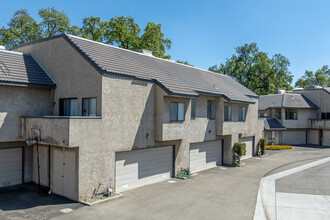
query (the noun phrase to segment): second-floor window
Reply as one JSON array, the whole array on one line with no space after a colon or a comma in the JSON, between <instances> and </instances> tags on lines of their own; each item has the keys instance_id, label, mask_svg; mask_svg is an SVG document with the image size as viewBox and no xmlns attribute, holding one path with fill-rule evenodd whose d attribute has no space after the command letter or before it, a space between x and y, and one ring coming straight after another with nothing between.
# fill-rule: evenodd
<instances>
[{"instance_id":1,"label":"second-floor window","mask_svg":"<svg viewBox=\"0 0 330 220\"><path fill-rule=\"evenodd\" d=\"M295 112L286 112L286 118L284 119L289 120L297 120L297 113Z\"/></svg>"},{"instance_id":2,"label":"second-floor window","mask_svg":"<svg viewBox=\"0 0 330 220\"><path fill-rule=\"evenodd\" d=\"M96 98L83 98L82 101L82 112L83 116L96 116Z\"/></svg>"},{"instance_id":3,"label":"second-floor window","mask_svg":"<svg viewBox=\"0 0 330 220\"><path fill-rule=\"evenodd\" d=\"M225 106L224 111L224 120L227 121L231 121L232 116L231 115L231 106Z\"/></svg>"},{"instance_id":4,"label":"second-floor window","mask_svg":"<svg viewBox=\"0 0 330 220\"><path fill-rule=\"evenodd\" d=\"M77 99L75 98L72 98L68 99L60 99L59 102L59 115L62 116L77 116Z\"/></svg>"},{"instance_id":5,"label":"second-floor window","mask_svg":"<svg viewBox=\"0 0 330 220\"><path fill-rule=\"evenodd\" d=\"M177 121L184 121L185 119L185 103L171 102L170 105L170 121L174 122Z\"/></svg>"},{"instance_id":6,"label":"second-floor window","mask_svg":"<svg viewBox=\"0 0 330 220\"><path fill-rule=\"evenodd\" d=\"M191 99L191 118L192 120L196 118L196 99Z\"/></svg>"},{"instance_id":7,"label":"second-floor window","mask_svg":"<svg viewBox=\"0 0 330 220\"><path fill-rule=\"evenodd\" d=\"M258 117L261 118L265 118L269 115L266 113L258 113Z\"/></svg>"},{"instance_id":8,"label":"second-floor window","mask_svg":"<svg viewBox=\"0 0 330 220\"><path fill-rule=\"evenodd\" d=\"M215 119L215 101L213 100L208 100L207 103L207 118L213 120Z\"/></svg>"},{"instance_id":9,"label":"second-floor window","mask_svg":"<svg viewBox=\"0 0 330 220\"><path fill-rule=\"evenodd\" d=\"M238 120L241 121L245 121L246 119L246 109L248 108L244 107L239 107L238 116Z\"/></svg>"}]
</instances>

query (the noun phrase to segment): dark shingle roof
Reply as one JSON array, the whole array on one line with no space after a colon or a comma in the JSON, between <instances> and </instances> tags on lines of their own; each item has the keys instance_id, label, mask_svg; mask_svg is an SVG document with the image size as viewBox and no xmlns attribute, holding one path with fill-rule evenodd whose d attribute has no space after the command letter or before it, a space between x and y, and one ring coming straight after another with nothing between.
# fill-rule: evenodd
<instances>
[{"instance_id":1,"label":"dark shingle roof","mask_svg":"<svg viewBox=\"0 0 330 220\"><path fill-rule=\"evenodd\" d=\"M316 109L319 107L318 106L305 96L302 94L290 94L287 93L283 94L275 94L263 96L260 96L259 101L259 105L258 109L261 110L266 110L269 108L289 108L310 109Z\"/></svg>"},{"instance_id":2,"label":"dark shingle roof","mask_svg":"<svg viewBox=\"0 0 330 220\"><path fill-rule=\"evenodd\" d=\"M63 37L70 42L72 46L76 48L89 62L103 74L116 74L154 81L164 88L170 95L193 96L197 96L200 94L210 94L223 96L230 101L253 103L255 102L249 97L258 97L257 95L236 81L229 77L208 71L166 60L127 50L109 45L93 41L70 35L64 33Z\"/></svg>"},{"instance_id":3,"label":"dark shingle roof","mask_svg":"<svg viewBox=\"0 0 330 220\"><path fill-rule=\"evenodd\" d=\"M267 130L284 130L286 129L279 121L274 118L265 118L264 121L264 129Z\"/></svg>"},{"instance_id":4,"label":"dark shingle roof","mask_svg":"<svg viewBox=\"0 0 330 220\"><path fill-rule=\"evenodd\" d=\"M31 55L12 51L0 50L0 84L13 85L22 85L32 87L51 88L55 88L56 84Z\"/></svg>"}]
</instances>

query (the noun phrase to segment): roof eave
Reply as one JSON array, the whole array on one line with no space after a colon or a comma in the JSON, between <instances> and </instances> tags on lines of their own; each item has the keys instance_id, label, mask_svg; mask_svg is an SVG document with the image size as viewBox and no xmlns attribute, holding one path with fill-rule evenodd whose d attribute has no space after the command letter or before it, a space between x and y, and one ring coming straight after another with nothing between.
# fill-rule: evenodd
<instances>
[{"instance_id":1,"label":"roof eave","mask_svg":"<svg viewBox=\"0 0 330 220\"><path fill-rule=\"evenodd\" d=\"M15 86L27 87L38 88L43 88L52 89L56 88L56 84L54 85L37 84L31 83L26 83L14 82L4 81L0 81L0 85Z\"/></svg>"}]
</instances>

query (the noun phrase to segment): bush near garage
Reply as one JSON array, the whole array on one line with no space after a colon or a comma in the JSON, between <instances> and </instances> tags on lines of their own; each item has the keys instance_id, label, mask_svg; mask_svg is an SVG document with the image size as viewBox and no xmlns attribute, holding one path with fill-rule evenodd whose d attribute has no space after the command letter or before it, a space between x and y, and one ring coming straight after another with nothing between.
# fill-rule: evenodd
<instances>
[{"instance_id":1,"label":"bush near garage","mask_svg":"<svg viewBox=\"0 0 330 220\"><path fill-rule=\"evenodd\" d=\"M235 167L240 166L240 159L242 155L243 157L246 153L246 145L245 143L237 142L238 143L234 143L233 149L234 153L233 164Z\"/></svg>"},{"instance_id":2,"label":"bush near garage","mask_svg":"<svg viewBox=\"0 0 330 220\"><path fill-rule=\"evenodd\" d=\"M261 155L264 155L265 153L266 148L266 144L267 140L265 138L261 138L260 141L260 147Z\"/></svg>"},{"instance_id":3,"label":"bush near garage","mask_svg":"<svg viewBox=\"0 0 330 220\"><path fill-rule=\"evenodd\" d=\"M283 150L292 149L292 146L288 145L267 145L266 148L268 150Z\"/></svg>"}]
</instances>

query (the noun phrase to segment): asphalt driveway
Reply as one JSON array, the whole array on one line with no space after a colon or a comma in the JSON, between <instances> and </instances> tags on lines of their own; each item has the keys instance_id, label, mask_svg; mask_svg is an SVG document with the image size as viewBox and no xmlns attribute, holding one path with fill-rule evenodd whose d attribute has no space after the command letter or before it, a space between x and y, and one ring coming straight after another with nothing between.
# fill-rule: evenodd
<instances>
[{"instance_id":1,"label":"asphalt driveway","mask_svg":"<svg viewBox=\"0 0 330 220\"><path fill-rule=\"evenodd\" d=\"M63 215L65 211L75 210L79 208L83 207L83 205L74 201L52 194L48 196L47 189L42 188L39 194L37 185L33 184L25 184L17 186L4 188L0 190L0 220L32 219L49 219L56 216Z\"/></svg>"},{"instance_id":2,"label":"asphalt driveway","mask_svg":"<svg viewBox=\"0 0 330 220\"><path fill-rule=\"evenodd\" d=\"M315 161L330 156L330 149L301 147L297 147L292 150L277 152L262 158L252 158L242 161L244 165L240 168L224 167L218 167L201 172L192 179L184 180L172 179L176 182L164 182L143 187L125 192L123 197L117 200L114 200L90 207L85 207L67 214L56 217L55 219L133 219L253 219L259 186L260 179L265 176Z\"/></svg>"}]
</instances>

